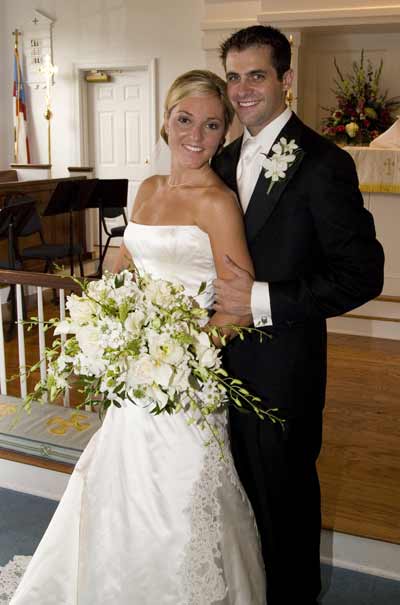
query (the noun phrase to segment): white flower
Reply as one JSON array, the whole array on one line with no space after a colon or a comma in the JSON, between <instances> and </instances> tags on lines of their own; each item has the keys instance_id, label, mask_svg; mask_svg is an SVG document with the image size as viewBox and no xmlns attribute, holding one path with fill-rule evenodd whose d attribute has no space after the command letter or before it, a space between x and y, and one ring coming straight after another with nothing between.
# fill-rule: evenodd
<instances>
[{"instance_id":1,"label":"white flower","mask_svg":"<svg viewBox=\"0 0 400 605\"><path fill-rule=\"evenodd\" d=\"M210 368L214 367L217 363L219 358L219 351L211 343L209 337L206 332L200 332L196 337L195 349L198 360L199 365L206 368Z\"/></svg>"},{"instance_id":2,"label":"white flower","mask_svg":"<svg viewBox=\"0 0 400 605\"><path fill-rule=\"evenodd\" d=\"M89 322L96 311L96 305L86 298L80 297L72 293L67 299L66 306L69 312L72 321L80 324Z\"/></svg>"},{"instance_id":3,"label":"white flower","mask_svg":"<svg viewBox=\"0 0 400 605\"><path fill-rule=\"evenodd\" d=\"M147 333L149 352L153 359L177 366L183 359L185 352L184 348L176 341L167 334L163 333L158 333L153 330L148 330Z\"/></svg>"},{"instance_id":4,"label":"white flower","mask_svg":"<svg viewBox=\"0 0 400 605\"><path fill-rule=\"evenodd\" d=\"M159 403L161 407L164 407L168 402L168 395L157 386L153 385L149 390L149 394L152 399Z\"/></svg>"},{"instance_id":5,"label":"white flower","mask_svg":"<svg viewBox=\"0 0 400 605\"><path fill-rule=\"evenodd\" d=\"M76 329L77 331L77 325L72 322L68 319L64 320L61 320L57 325L54 331L54 335L62 335L70 333L75 333Z\"/></svg>"},{"instance_id":6,"label":"white flower","mask_svg":"<svg viewBox=\"0 0 400 605\"><path fill-rule=\"evenodd\" d=\"M143 326L145 322L145 314L140 310L136 310L130 313L125 321L124 326L127 331L135 334L139 332Z\"/></svg>"},{"instance_id":7,"label":"white flower","mask_svg":"<svg viewBox=\"0 0 400 605\"><path fill-rule=\"evenodd\" d=\"M299 148L294 139L292 139L289 143L285 137L281 137L280 142L280 143L283 148L285 153L291 154Z\"/></svg>"},{"instance_id":8,"label":"white flower","mask_svg":"<svg viewBox=\"0 0 400 605\"><path fill-rule=\"evenodd\" d=\"M176 389L181 392L186 390L190 387L189 378L191 374L191 368L186 366L181 366L183 367L178 368L172 378L171 385Z\"/></svg>"},{"instance_id":9,"label":"white flower","mask_svg":"<svg viewBox=\"0 0 400 605\"><path fill-rule=\"evenodd\" d=\"M265 171L264 175L266 179L270 179L269 186L267 192L268 195L274 184L280 180L285 178L288 167L295 161L296 157L295 153L299 148L293 139L288 143L285 137L281 137L278 143L274 144L272 148L273 155L270 157L266 157L261 164Z\"/></svg>"},{"instance_id":10,"label":"white flower","mask_svg":"<svg viewBox=\"0 0 400 605\"><path fill-rule=\"evenodd\" d=\"M134 387L142 385L153 385L153 383L159 384L160 386L167 387L171 379L173 372L172 368L168 364L162 363L155 363L150 355L144 353L136 359L130 359L128 363L127 380L128 387Z\"/></svg>"},{"instance_id":11,"label":"white flower","mask_svg":"<svg viewBox=\"0 0 400 605\"><path fill-rule=\"evenodd\" d=\"M76 338L81 349L84 354L88 357L93 359L93 360L102 355L103 352L101 346L100 348L101 333L98 327L91 325L83 326L76 332Z\"/></svg>"},{"instance_id":12,"label":"white flower","mask_svg":"<svg viewBox=\"0 0 400 605\"><path fill-rule=\"evenodd\" d=\"M359 130L359 128L358 124L354 122L349 122L345 127L346 132L350 138L354 138L357 134Z\"/></svg>"},{"instance_id":13,"label":"white flower","mask_svg":"<svg viewBox=\"0 0 400 605\"><path fill-rule=\"evenodd\" d=\"M145 290L146 295L152 303L165 308L171 307L176 300L176 296L172 293L170 285L166 282L157 278L156 280L150 281Z\"/></svg>"}]
</instances>

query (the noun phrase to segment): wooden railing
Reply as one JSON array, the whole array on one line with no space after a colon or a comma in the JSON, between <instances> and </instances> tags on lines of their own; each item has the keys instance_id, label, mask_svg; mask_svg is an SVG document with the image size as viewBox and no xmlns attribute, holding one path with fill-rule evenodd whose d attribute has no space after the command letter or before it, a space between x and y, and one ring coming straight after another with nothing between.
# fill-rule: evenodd
<instances>
[{"instance_id":1,"label":"wooden railing","mask_svg":"<svg viewBox=\"0 0 400 605\"><path fill-rule=\"evenodd\" d=\"M36 299L38 324L38 337L40 368L40 379L44 380L46 376L44 315L44 290L57 291L57 297L59 301L59 316L62 320L65 316L65 300L66 292L74 291L79 293L81 289L80 285L71 278L42 273L6 270L0 270L0 284L8 285L15 288L16 314L20 384L20 398L26 397L27 391L25 336L25 328L23 321L27 319L24 315L24 303L23 286L29 287L34 293L28 297ZM3 305L0 303L0 394L7 395L7 375L5 345L5 337L3 317ZM64 399L64 405L69 406L69 398L67 393Z\"/></svg>"}]
</instances>

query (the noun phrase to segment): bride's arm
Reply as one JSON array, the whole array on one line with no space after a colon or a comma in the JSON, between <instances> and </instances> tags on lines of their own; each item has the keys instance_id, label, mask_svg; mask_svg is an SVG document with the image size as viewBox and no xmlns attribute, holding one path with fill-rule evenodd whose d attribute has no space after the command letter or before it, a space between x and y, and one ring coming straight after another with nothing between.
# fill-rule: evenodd
<instances>
[{"instance_id":1,"label":"bride's arm","mask_svg":"<svg viewBox=\"0 0 400 605\"><path fill-rule=\"evenodd\" d=\"M208 233L210 240L218 278L231 279L235 278L235 274L229 269L229 265L226 261L226 256L230 257L235 263L247 271L254 278L254 267L247 246L242 212L235 195L228 190L215 188L208 199L203 200L197 219L198 226ZM217 311L210 319L209 325L222 326L233 324L247 326L253 324L251 315L245 317L225 314ZM236 334L232 329L223 331L229 338Z\"/></svg>"},{"instance_id":2,"label":"bride's arm","mask_svg":"<svg viewBox=\"0 0 400 605\"><path fill-rule=\"evenodd\" d=\"M132 266L133 262L132 256L128 251L124 243L122 243L118 251L118 254L116 258L113 263L111 270L112 273L117 273Z\"/></svg>"}]
</instances>

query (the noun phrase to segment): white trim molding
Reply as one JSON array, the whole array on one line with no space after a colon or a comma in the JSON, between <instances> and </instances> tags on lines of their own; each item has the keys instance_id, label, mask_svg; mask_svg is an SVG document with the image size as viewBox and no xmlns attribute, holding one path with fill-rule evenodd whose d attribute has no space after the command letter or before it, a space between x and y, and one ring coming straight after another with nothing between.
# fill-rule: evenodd
<instances>
[{"instance_id":1,"label":"white trim molding","mask_svg":"<svg viewBox=\"0 0 400 605\"><path fill-rule=\"evenodd\" d=\"M258 22L262 24L265 23L277 25L285 28L289 27L298 29L318 27L356 25L371 25L400 23L400 4L391 6L357 7L329 8L325 8L288 11L265 11L257 15Z\"/></svg>"},{"instance_id":2,"label":"white trim molding","mask_svg":"<svg viewBox=\"0 0 400 605\"><path fill-rule=\"evenodd\" d=\"M400 580L400 545L351 535L327 530L323 530L321 537L321 562L338 567L389 579Z\"/></svg>"}]
</instances>

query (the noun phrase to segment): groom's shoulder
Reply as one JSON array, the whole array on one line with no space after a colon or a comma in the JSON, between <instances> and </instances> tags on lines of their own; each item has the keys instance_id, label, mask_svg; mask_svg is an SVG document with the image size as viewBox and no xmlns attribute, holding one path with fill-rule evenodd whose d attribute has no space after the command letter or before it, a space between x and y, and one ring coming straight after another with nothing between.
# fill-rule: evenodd
<instances>
[{"instance_id":1,"label":"groom's shoulder","mask_svg":"<svg viewBox=\"0 0 400 605\"><path fill-rule=\"evenodd\" d=\"M220 174L223 173L237 161L240 148L241 144L242 137L241 136L236 139L224 147L217 155L213 157L212 162L212 166L216 172Z\"/></svg>"},{"instance_id":2,"label":"groom's shoulder","mask_svg":"<svg viewBox=\"0 0 400 605\"><path fill-rule=\"evenodd\" d=\"M237 152L241 145L241 143L243 136L241 135L228 144L223 147L222 151L218 155L217 157L224 156L226 157L231 156Z\"/></svg>"},{"instance_id":3,"label":"groom's shoulder","mask_svg":"<svg viewBox=\"0 0 400 605\"><path fill-rule=\"evenodd\" d=\"M301 141L300 146L306 153L309 159L314 159L323 162L328 160L341 162L352 161L350 154L327 138L322 135L299 120L296 115L301 131Z\"/></svg>"}]
</instances>

